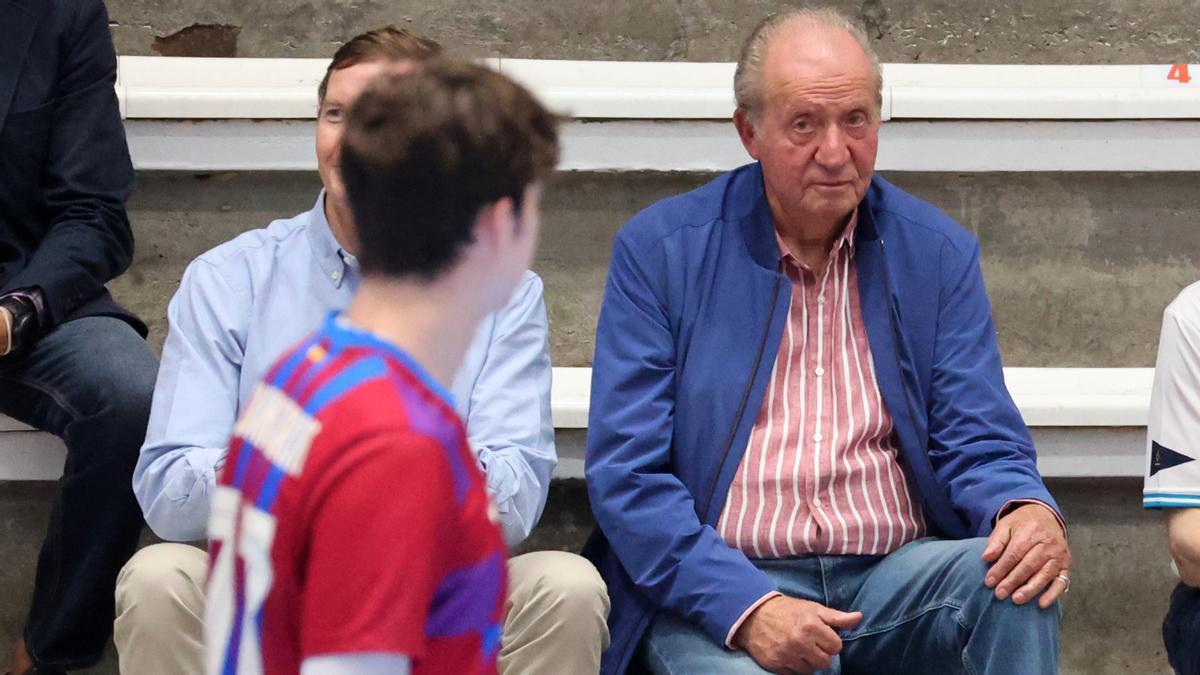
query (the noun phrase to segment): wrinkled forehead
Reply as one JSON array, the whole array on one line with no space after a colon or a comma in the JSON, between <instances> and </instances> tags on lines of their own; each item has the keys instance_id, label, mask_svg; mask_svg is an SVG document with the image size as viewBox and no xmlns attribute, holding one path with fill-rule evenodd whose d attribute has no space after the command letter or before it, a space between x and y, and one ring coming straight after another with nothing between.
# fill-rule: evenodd
<instances>
[{"instance_id":1,"label":"wrinkled forehead","mask_svg":"<svg viewBox=\"0 0 1200 675\"><path fill-rule=\"evenodd\" d=\"M763 105L768 109L843 112L854 109L874 110L878 107L877 88L873 77L867 78L839 74L826 76L813 75L800 73L793 76L782 76L773 82L767 83Z\"/></svg>"}]
</instances>

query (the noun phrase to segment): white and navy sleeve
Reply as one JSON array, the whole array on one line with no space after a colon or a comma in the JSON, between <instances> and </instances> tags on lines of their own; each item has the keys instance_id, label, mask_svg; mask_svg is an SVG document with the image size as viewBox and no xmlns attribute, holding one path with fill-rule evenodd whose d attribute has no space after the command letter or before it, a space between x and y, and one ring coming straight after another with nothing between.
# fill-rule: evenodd
<instances>
[{"instance_id":1,"label":"white and navy sleeve","mask_svg":"<svg viewBox=\"0 0 1200 675\"><path fill-rule=\"evenodd\" d=\"M1187 288L1173 301L1164 314L1149 412L1145 481L1143 503L1146 508L1200 508L1200 282Z\"/></svg>"}]
</instances>

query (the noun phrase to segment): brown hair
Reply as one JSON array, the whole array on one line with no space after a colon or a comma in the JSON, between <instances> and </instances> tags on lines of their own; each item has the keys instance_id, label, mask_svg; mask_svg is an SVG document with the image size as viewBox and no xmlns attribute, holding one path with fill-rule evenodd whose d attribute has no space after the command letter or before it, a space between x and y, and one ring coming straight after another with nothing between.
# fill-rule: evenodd
<instances>
[{"instance_id":1,"label":"brown hair","mask_svg":"<svg viewBox=\"0 0 1200 675\"><path fill-rule=\"evenodd\" d=\"M442 53L442 46L433 40L407 30L390 25L357 35L344 44L335 52L318 89L318 101L323 103L330 76L333 71L347 68L360 63L376 61L409 61L422 62L438 56Z\"/></svg>"},{"instance_id":2,"label":"brown hair","mask_svg":"<svg viewBox=\"0 0 1200 675\"><path fill-rule=\"evenodd\" d=\"M557 116L546 109L528 90L493 70L467 62L437 59L406 75L384 76L376 80L349 110L341 154L342 175L361 244L359 261L365 274L433 279L455 262L463 247L472 242L475 220L481 208L510 197L518 210L526 188L547 176L558 162Z\"/></svg>"}]
</instances>

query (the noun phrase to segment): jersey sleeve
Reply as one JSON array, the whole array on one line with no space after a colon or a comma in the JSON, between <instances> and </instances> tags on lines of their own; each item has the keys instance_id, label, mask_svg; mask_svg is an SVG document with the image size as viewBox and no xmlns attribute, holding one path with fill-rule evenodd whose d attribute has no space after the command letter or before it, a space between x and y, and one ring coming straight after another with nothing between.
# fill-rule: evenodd
<instances>
[{"instance_id":1,"label":"jersey sleeve","mask_svg":"<svg viewBox=\"0 0 1200 675\"><path fill-rule=\"evenodd\" d=\"M378 435L334 451L336 458L313 479L306 501L307 537L300 636L302 659L326 655L367 652L404 655L416 661L424 652L427 614L444 569L439 544L455 536L452 528L454 507L452 477L442 447L428 437L408 432Z\"/></svg>"},{"instance_id":2,"label":"jersey sleeve","mask_svg":"<svg viewBox=\"0 0 1200 675\"><path fill-rule=\"evenodd\" d=\"M1175 302L1164 315L1149 412L1145 485L1143 499L1146 508L1171 508L1200 507L1200 320L1200 309Z\"/></svg>"}]
</instances>

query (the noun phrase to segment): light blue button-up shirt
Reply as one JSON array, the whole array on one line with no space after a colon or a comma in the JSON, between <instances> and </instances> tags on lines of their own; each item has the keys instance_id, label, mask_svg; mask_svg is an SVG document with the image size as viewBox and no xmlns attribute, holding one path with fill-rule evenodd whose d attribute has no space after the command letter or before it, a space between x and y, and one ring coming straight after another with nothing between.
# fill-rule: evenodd
<instances>
[{"instance_id":1,"label":"light blue button-up shirt","mask_svg":"<svg viewBox=\"0 0 1200 675\"><path fill-rule=\"evenodd\" d=\"M271 365L286 349L318 327L328 311L346 308L360 280L356 261L339 246L325 217L322 193L312 210L246 233L203 254L189 265L168 309L169 331L163 351L147 434L133 478L133 487L149 525L159 537L176 542L204 539L216 474L224 461L230 435L242 405ZM500 514L506 542L511 548L526 538L541 515L556 457L550 409L551 367L542 281L528 271L507 307L482 322L450 390Z\"/></svg>"}]
</instances>

